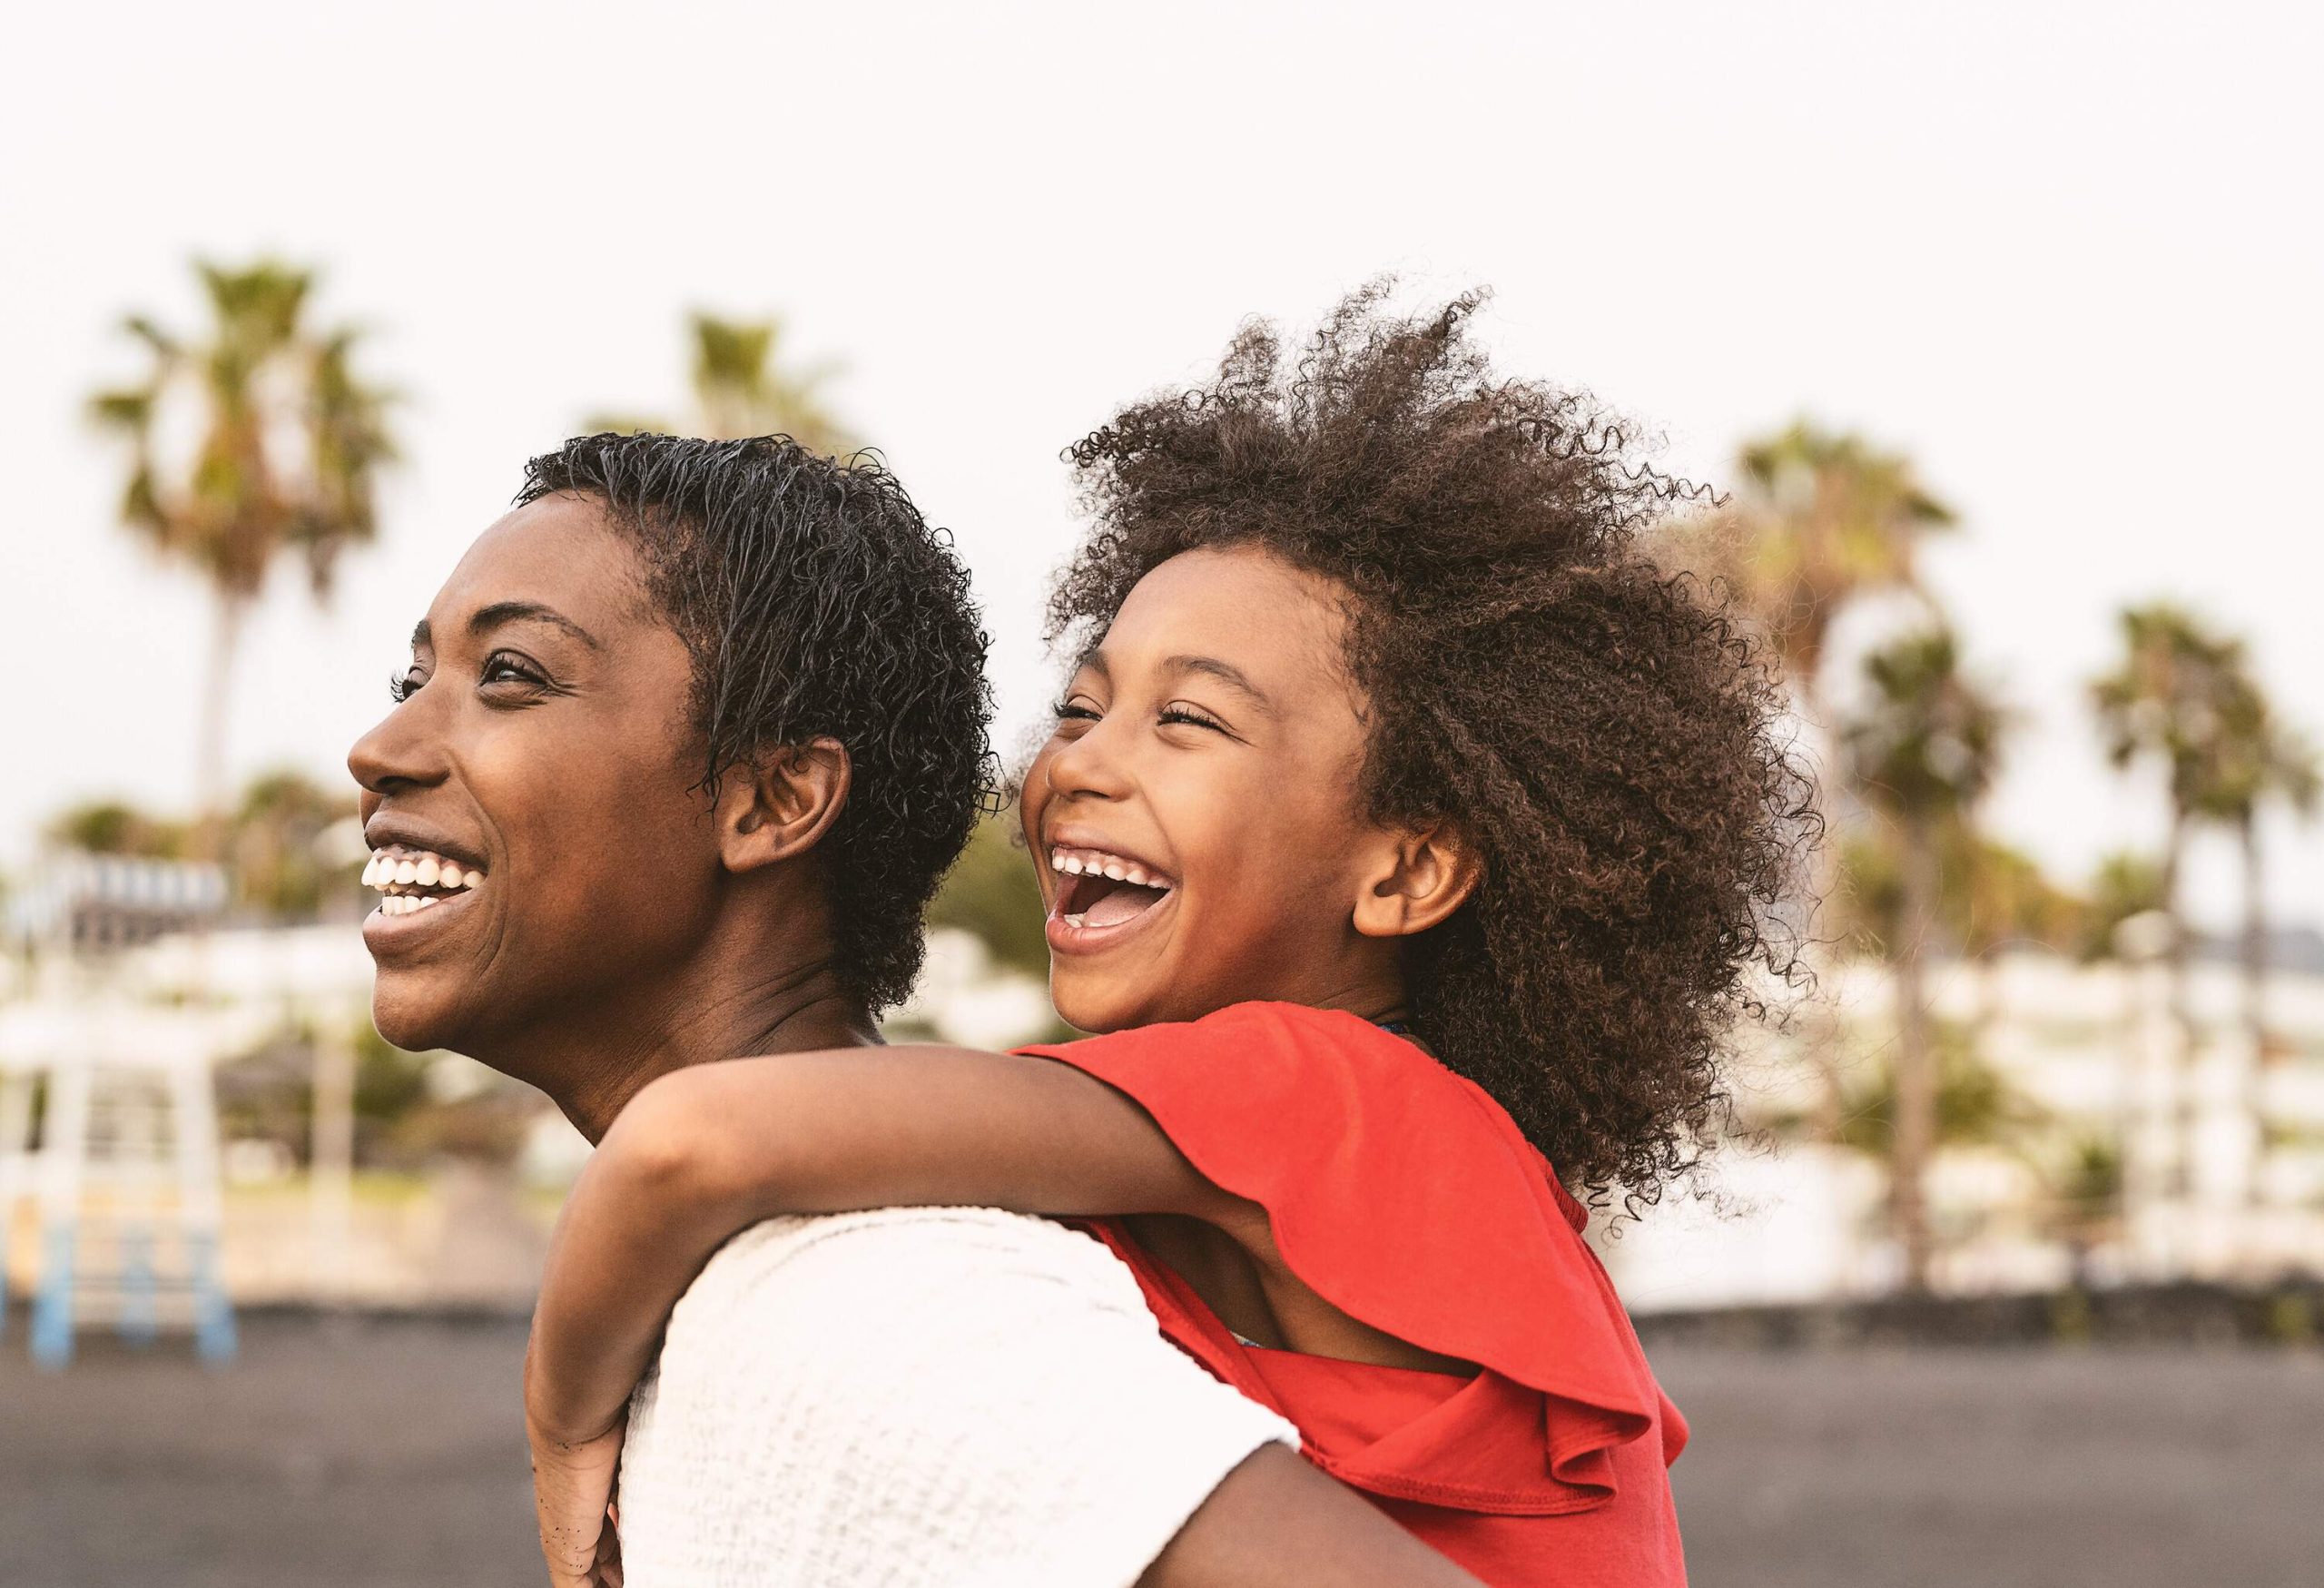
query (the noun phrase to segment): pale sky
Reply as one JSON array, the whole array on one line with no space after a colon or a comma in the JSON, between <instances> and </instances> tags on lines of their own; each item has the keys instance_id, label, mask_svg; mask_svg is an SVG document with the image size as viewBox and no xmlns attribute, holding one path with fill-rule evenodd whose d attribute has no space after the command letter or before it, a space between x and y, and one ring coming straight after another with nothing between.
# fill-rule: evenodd
<instances>
[{"instance_id":1,"label":"pale sky","mask_svg":"<svg viewBox=\"0 0 2324 1588\"><path fill-rule=\"evenodd\" d=\"M997 682L1012 731L1049 702L1036 635L1043 585L1076 534L1059 449L1146 389L1200 376L1246 315L1305 321L1370 275L1400 271L1420 298L1483 282L1497 293L1482 329L1508 371L1584 385L1668 433L1669 463L1718 479L1739 438L1806 411L1910 451L1965 525L1930 561L1978 663L2024 715L1993 825L2073 880L2106 849L2156 840L2160 798L2103 768L2082 703L2124 601L2171 595L2245 636L2289 715L2324 735L2324 647L2314 616L2315 439L2324 428L2324 233L2317 217L2319 12L2292 5L1319 5L331 6L233 2L207 7L18 7L0 62L0 460L14 498L0 534L9 730L0 785L0 864L22 861L43 818L100 793L183 806L208 607L193 578L152 564L113 520L120 464L80 418L86 390L136 368L117 319L133 307L191 325L190 255L276 252L325 267L320 314L371 326L370 370L409 394L379 547L354 557L328 613L286 569L241 656L231 732L238 774L283 763L340 777L345 745L381 711L409 628L468 540L503 509L527 455L553 446L592 409L679 409L685 309L783 315L799 351L845 364L829 396L960 543L999 643ZM2280 915L2324 922L2324 837L2276 824L2270 892ZM2226 921L2239 896L2225 841L2211 842L2194 873L2199 915Z\"/></svg>"}]
</instances>

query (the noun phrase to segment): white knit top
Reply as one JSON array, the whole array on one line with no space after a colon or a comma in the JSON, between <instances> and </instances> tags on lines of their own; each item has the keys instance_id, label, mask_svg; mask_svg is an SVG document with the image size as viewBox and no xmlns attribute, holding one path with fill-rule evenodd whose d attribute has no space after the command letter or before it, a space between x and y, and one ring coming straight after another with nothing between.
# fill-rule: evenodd
<instances>
[{"instance_id":1,"label":"white knit top","mask_svg":"<svg viewBox=\"0 0 2324 1588\"><path fill-rule=\"evenodd\" d=\"M1216 1380L1161 1336L1131 1275L1093 1238L1049 1222L986 1209L913 1209L766 1221L725 1246L676 1307L657 1370L634 1401L617 1496L629 1588L734 1588L793 1584L826 1588L1128 1588L1220 1480L1262 1444L1297 1439L1289 1424Z\"/></svg>"}]
</instances>

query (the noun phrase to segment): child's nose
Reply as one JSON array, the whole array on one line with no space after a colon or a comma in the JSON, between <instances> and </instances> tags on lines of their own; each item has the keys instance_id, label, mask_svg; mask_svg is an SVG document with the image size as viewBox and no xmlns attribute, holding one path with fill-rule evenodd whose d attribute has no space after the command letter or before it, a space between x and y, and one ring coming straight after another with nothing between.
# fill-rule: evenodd
<instances>
[{"instance_id":1,"label":"child's nose","mask_svg":"<svg viewBox=\"0 0 2324 1588\"><path fill-rule=\"evenodd\" d=\"M1114 734L1108 732L1108 722L1100 720L1071 742L1060 746L1050 757L1044 774L1051 794L1112 799L1123 797L1130 786Z\"/></svg>"}]
</instances>

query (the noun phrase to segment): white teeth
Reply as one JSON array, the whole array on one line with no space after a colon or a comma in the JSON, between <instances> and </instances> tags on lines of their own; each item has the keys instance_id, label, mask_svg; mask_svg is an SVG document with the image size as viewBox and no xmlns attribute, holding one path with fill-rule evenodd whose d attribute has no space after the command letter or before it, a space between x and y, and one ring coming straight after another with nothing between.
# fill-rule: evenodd
<instances>
[{"instance_id":1,"label":"white teeth","mask_svg":"<svg viewBox=\"0 0 2324 1588\"><path fill-rule=\"evenodd\" d=\"M1113 881L1127 881L1139 886L1167 890L1175 885L1158 873L1150 872L1141 864L1117 857L1097 853L1078 855L1059 850L1051 852L1049 863L1053 871L1062 874L1075 876L1103 876Z\"/></svg>"},{"instance_id":2,"label":"white teeth","mask_svg":"<svg viewBox=\"0 0 2324 1588\"><path fill-rule=\"evenodd\" d=\"M485 878L482 870L463 867L458 863L428 852L401 857L376 852L365 865L361 878L363 885L385 891L392 887L439 888L448 891L478 887Z\"/></svg>"},{"instance_id":3,"label":"white teeth","mask_svg":"<svg viewBox=\"0 0 2324 1588\"><path fill-rule=\"evenodd\" d=\"M417 907L423 909L439 902L438 897L434 895L418 895L416 899Z\"/></svg>"},{"instance_id":4,"label":"white teeth","mask_svg":"<svg viewBox=\"0 0 2324 1588\"><path fill-rule=\"evenodd\" d=\"M1086 925L1086 913L1078 912L1064 914L1061 919L1069 925L1076 928L1080 928Z\"/></svg>"}]
</instances>

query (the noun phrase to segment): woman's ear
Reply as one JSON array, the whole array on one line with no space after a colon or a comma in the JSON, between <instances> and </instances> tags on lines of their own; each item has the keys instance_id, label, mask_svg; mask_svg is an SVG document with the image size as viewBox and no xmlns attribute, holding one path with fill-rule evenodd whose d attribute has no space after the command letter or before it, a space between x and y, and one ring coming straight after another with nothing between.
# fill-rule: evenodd
<instances>
[{"instance_id":1,"label":"woman's ear","mask_svg":"<svg viewBox=\"0 0 2324 1588\"><path fill-rule=\"evenodd\" d=\"M847 751L835 738L819 737L802 745L786 746L731 768L722 785L714 812L723 863L730 873L743 873L803 855L822 840L846 804L852 771Z\"/></svg>"},{"instance_id":2,"label":"woman's ear","mask_svg":"<svg viewBox=\"0 0 2324 1588\"><path fill-rule=\"evenodd\" d=\"M1465 838L1448 824L1393 834L1358 893L1353 923L1363 935L1384 938L1417 934L1442 923L1468 899L1481 878L1482 866Z\"/></svg>"}]
</instances>

